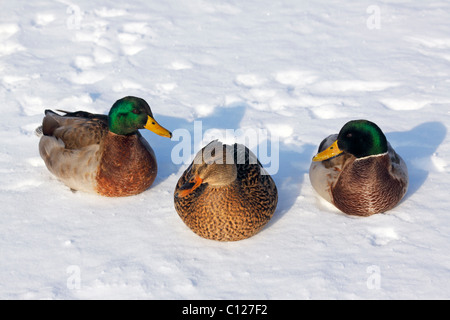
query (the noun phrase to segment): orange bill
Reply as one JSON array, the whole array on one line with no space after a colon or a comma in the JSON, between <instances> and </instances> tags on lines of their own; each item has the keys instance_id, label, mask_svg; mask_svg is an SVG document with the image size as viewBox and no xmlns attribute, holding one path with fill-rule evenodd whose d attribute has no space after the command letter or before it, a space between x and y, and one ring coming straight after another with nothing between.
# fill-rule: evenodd
<instances>
[{"instance_id":1,"label":"orange bill","mask_svg":"<svg viewBox=\"0 0 450 320\"><path fill-rule=\"evenodd\" d=\"M146 125L143 127L161 136L171 138L172 136L171 132L166 129L160 125L159 124L155 119L149 116L148 115L148 119Z\"/></svg>"},{"instance_id":2,"label":"orange bill","mask_svg":"<svg viewBox=\"0 0 450 320\"><path fill-rule=\"evenodd\" d=\"M338 155L343 152L343 151L339 149L337 142L337 139L333 144L323 151L314 156L312 160L313 161L317 162L318 161L323 161Z\"/></svg>"},{"instance_id":3,"label":"orange bill","mask_svg":"<svg viewBox=\"0 0 450 320\"><path fill-rule=\"evenodd\" d=\"M185 197L189 195L190 194L201 185L202 181L202 179L197 175L195 175L189 182L184 185L183 184L182 190L178 191L177 196L180 197ZM190 187L184 187L188 185Z\"/></svg>"}]
</instances>

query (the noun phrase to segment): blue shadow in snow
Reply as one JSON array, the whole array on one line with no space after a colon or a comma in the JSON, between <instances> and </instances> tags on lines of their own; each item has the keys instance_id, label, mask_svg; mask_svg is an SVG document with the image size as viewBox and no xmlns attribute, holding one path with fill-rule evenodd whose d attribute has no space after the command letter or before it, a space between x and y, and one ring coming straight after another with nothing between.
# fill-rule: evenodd
<instances>
[{"instance_id":1,"label":"blue shadow in snow","mask_svg":"<svg viewBox=\"0 0 450 320\"><path fill-rule=\"evenodd\" d=\"M283 217L292 207L301 193L301 189L308 174L312 156L316 152L317 146L310 144L304 144L297 150L280 140L279 145L279 171L272 175L277 187L278 193L278 203L276 211L271 221L269 222L268 227Z\"/></svg>"},{"instance_id":2,"label":"blue shadow in snow","mask_svg":"<svg viewBox=\"0 0 450 320\"><path fill-rule=\"evenodd\" d=\"M153 148L157 159L158 167L158 174L152 188L166 179L171 175L177 173L183 164L174 164L171 156L173 148L180 142L170 140L167 138L161 137L147 130L141 130L141 133ZM221 129L238 129L244 114L247 106L243 104L236 103L225 107L216 107L210 116L196 118L195 121L201 121L202 127L202 135L207 130L212 128ZM155 120L162 126L172 132L178 129L183 129L188 131L191 136L191 153L195 154L200 150L195 150L194 141L194 122L181 118L159 115L154 113Z\"/></svg>"},{"instance_id":3,"label":"blue shadow in snow","mask_svg":"<svg viewBox=\"0 0 450 320\"><path fill-rule=\"evenodd\" d=\"M388 140L397 153L403 158L407 165L409 176L409 187L405 199L406 199L419 190L426 180L429 174L428 165L421 169L420 164L431 163L431 158L445 138L447 134L447 130L444 124L436 121L437 122L428 122L421 124L406 132L399 132L385 133Z\"/></svg>"}]
</instances>

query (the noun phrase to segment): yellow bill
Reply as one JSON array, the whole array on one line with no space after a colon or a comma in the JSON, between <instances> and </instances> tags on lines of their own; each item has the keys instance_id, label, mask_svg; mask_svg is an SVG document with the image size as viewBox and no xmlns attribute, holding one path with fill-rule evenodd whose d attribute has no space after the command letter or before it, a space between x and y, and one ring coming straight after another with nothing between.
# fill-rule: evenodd
<instances>
[{"instance_id":1,"label":"yellow bill","mask_svg":"<svg viewBox=\"0 0 450 320\"><path fill-rule=\"evenodd\" d=\"M155 119L149 116L148 115L148 119L146 125L143 127L161 136L171 138L172 136L171 132L166 129L160 125L158 123Z\"/></svg>"},{"instance_id":2,"label":"yellow bill","mask_svg":"<svg viewBox=\"0 0 450 320\"><path fill-rule=\"evenodd\" d=\"M333 144L323 151L319 153L314 157L313 157L312 161L316 161L314 162L326 160L333 157L338 155L343 152L343 151L338 148L337 139Z\"/></svg>"}]
</instances>

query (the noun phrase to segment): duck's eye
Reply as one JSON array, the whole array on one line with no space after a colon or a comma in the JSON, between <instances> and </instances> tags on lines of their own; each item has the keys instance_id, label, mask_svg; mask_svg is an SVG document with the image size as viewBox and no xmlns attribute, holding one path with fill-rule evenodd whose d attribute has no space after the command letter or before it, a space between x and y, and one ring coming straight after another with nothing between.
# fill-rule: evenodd
<instances>
[{"instance_id":1,"label":"duck's eye","mask_svg":"<svg viewBox=\"0 0 450 320\"><path fill-rule=\"evenodd\" d=\"M348 138L352 138L353 134L352 136L352 133L349 133L345 136Z\"/></svg>"},{"instance_id":2,"label":"duck's eye","mask_svg":"<svg viewBox=\"0 0 450 320\"><path fill-rule=\"evenodd\" d=\"M135 109L134 110L133 108L132 113L137 114L141 113L138 111L140 110Z\"/></svg>"}]
</instances>

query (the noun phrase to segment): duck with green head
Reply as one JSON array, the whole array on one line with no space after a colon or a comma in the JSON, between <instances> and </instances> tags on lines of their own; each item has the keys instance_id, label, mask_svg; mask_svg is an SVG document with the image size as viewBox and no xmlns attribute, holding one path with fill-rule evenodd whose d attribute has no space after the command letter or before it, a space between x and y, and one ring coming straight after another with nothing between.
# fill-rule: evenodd
<instances>
[{"instance_id":1,"label":"duck with green head","mask_svg":"<svg viewBox=\"0 0 450 320\"><path fill-rule=\"evenodd\" d=\"M149 106L145 100L135 97L129 96L116 101L110 110L109 115L94 114L83 111L71 112L60 111L66 114L60 115L50 110L46 110L42 126L37 129L37 133L41 136L39 146L40 154L49 170L58 178L72 189L89 192L111 197L135 195L142 192L151 186L157 174L157 165L154 151L138 131L145 128L159 135L170 138L172 134L156 122Z\"/></svg>"},{"instance_id":2,"label":"duck with green head","mask_svg":"<svg viewBox=\"0 0 450 320\"><path fill-rule=\"evenodd\" d=\"M394 151L381 129L375 123L365 120L353 120L345 124L338 134L331 135L322 141L319 147L318 153L313 159L309 171L310 181L315 190L325 199L334 205L343 212L351 215L366 216L387 211L395 207L405 195L408 187L408 173L406 165L402 158Z\"/></svg>"}]
</instances>

